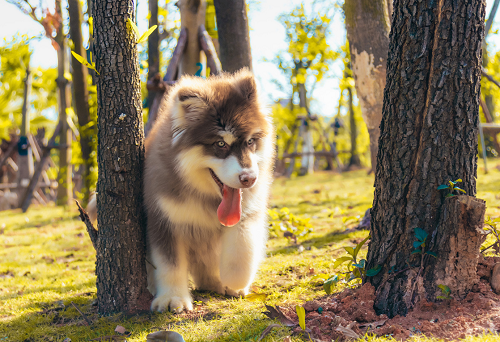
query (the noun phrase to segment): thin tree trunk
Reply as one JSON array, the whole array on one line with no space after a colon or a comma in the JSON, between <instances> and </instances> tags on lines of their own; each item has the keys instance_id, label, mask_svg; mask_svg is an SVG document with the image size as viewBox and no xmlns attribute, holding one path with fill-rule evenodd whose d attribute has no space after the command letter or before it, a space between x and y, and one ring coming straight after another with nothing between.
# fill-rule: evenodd
<instances>
[{"instance_id":1,"label":"thin tree trunk","mask_svg":"<svg viewBox=\"0 0 500 342\"><path fill-rule=\"evenodd\" d=\"M24 94L22 112L22 122L20 132L18 154L17 164L18 168L17 193L19 201L17 205L21 205L20 199L22 199L26 191L26 188L33 174L34 170L32 148L28 142L28 136L30 133L30 117L29 112L32 76L28 65L26 70L26 74L24 88Z\"/></svg>"},{"instance_id":2,"label":"thin tree trunk","mask_svg":"<svg viewBox=\"0 0 500 342\"><path fill-rule=\"evenodd\" d=\"M217 21L220 51L220 58L223 70L229 72L234 72L244 67L252 69L252 61L249 34L249 28L245 0L214 0Z\"/></svg>"},{"instance_id":3,"label":"thin tree trunk","mask_svg":"<svg viewBox=\"0 0 500 342\"><path fill-rule=\"evenodd\" d=\"M348 92L348 101L350 124L350 129L351 151L351 156L348 167L360 167L361 165L360 159L357 150L357 128L353 103L353 94L352 89L350 86L347 88Z\"/></svg>"},{"instance_id":4,"label":"thin tree trunk","mask_svg":"<svg viewBox=\"0 0 500 342\"><path fill-rule=\"evenodd\" d=\"M98 170L97 199L98 217L97 260L96 264L97 284L98 312L103 315L121 311L132 314L149 309L151 296L147 289L145 251L145 217L143 211L142 188L142 177L144 158L144 140L138 54L135 39L127 28L127 18L134 20L134 0L107 0L93 2L95 58L96 68L100 74L97 78L98 116Z\"/></svg>"},{"instance_id":5,"label":"thin tree trunk","mask_svg":"<svg viewBox=\"0 0 500 342\"><path fill-rule=\"evenodd\" d=\"M67 109L71 103L70 96L70 87L69 82L66 78L68 56L66 40L63 30L64 25L61 20L55 40L58 45L57 55L58 57L58 74L57 83L59 91L59 121L61 124L61 130L59 140L59 168L57 198L57 205L71 205L73 195L72 186L72 179L71 150L72 134L69 128L67 117ZM56 0L55 6L57 14L62 18L61 0Z\"/></svg>"},{"instance_id":6,"label":"thin tree trunk","mask_svg":"<svg viewBox=\"0 0 500 342\"><path fill-rule=\"evenodd\" d=\"M160 69L160 61L159 44L160 46L159 30L157 29L151 33L151 34L148 38L148 80L152 79L159 73ZM149 27L151 27L158 24L158 0L149 0L149 12L150 16L149 23ZM151 113L151 109L153 105L156 95L159 93L153 90L148 90L148 103L149 113Z\"/></svg>"},{"instance_id":7,"label":"thin tree trunk","mask_svg":"<svg viewBox=\"0 0 500 342\"><path fill-rule=\"evenodd\" d=\"M477 145L481 67L481 44L484 33L485 2L481 1L465 0L458 2L450 0L396 0L387 67L387 74L375 186L375 194L371 217L371 240L368 250L367 270L381 266L381 271L367 280L377 288L376 311L390 316L403 315L420 299L434 300L440 280L454 292L453 285L436 276L431 269L441 269L448 261L449 251L440 248L439 241L448 241L460 238L459 233L445 228L444 213L458 212L445 199L446 190L437 190L438 186L461 178L463 182L457 184L470 196L476 195ZM417 226L428 234L425 251L436 253L437 258L424 254L411 254L415 249L412 242L417 241ZM459 280L461 272L475 273L473 259L468 267L461 271L451 267L446 277ZM460 250L463 244L454 246L453 253L474 258L469 251ZM472 286L475 278L463 278L462 287L469 290ZM462 215L471 215L477 211L470 206Z\"/></svg>"},{"instance_id":8,"label":"thin tree trunk","mask_svg":"<svg viewBox=\"0 0 500 342\"><path fill-rule=\"evenodd\" d=\"M350 50L352 68L357 95L360 101L362 115L369 133L372 171L376 169L378 142L380 134L380 124L382 117L382 111L384 91L386 80L386 66L389 43L390 19L389 13L391 11L392 0L346 0L344 6L345 20Z\"/></svg>"},{"instance_id":9,"label":"thin tree trunk","mask_svg":"<svg viewBox=\"0 0 500 342\"><path fill-rule=\"evenodd\" d=\"M306 120L302 120L302 133L298 136L302 135L303 140L302 147L302 152L304 153L301 159L301 169L299 174L302 175L310 174L314 173L314 150L313 143L312 132L311 128ZM298 84L299 90L299 98L300 102L299 104L300 108L303 108L307 116L309 112L308 108L307 99L307 92L305 86L302 82Z\"/></svg>"},{"instance_id":10,"label":"thin tree trunk","mask_svg":"<svg viewBox=\"0 0 500 342\"><path fill-rule=\"evenodd\" d=\"M187 42L183 55L180 61L179 70L179 76L186 75L195 75L200 68L198 62L202 64L203 71L205 71L205 59L200 56L201 49L198 38L198 30L199 26L205 23L205 18L206 0L179 0L177 4L180 10L181 16L181 28L186 28L188 33Z\"/></svg>"},{"instance_id":11,"label":"thin tree trunk","mask_svg":"<svg viewBox=\"0 0 500 342\"><path fill-rule=\"evenodd\" d=\"M82 202L86 205L89 195L89 191L92 185L89 175L90 169L92 165L91 155L92 149L90 137L91 132L88 126L90 119L88 100L88 74L87 67L82 64L73 57L71 59L73 74L73 82L75 109L78 118L78 122L80 129L80 144L83 163L80 167L84 169L81 173L83 181L82 192L84 196ZM82 22L82 10L79 0L68 0L68 8L70 20L70 35L73 42L73 51L86 59L86 52L83 46L82 32L81 28Z\"/></svg>"}]
</instances>

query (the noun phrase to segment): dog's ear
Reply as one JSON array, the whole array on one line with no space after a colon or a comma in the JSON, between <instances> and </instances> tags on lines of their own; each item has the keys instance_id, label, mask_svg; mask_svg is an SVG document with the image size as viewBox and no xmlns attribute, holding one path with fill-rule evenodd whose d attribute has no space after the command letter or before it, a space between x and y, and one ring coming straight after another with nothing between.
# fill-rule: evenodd
<instances>
[{"instance_id":1,"label":"dog's ear","mask_svg":"<svg viewBox=\"0 0 500 342\"><path fill-rule=\"evenodd\" d=\"M239 89L241 93L246 99L251 100L255 99L257 92L257 87L255 79L252 73L246 68L244 68L235 75L235 86Z\"/></svg>"},{"instance_id":2,"label":"dog's ear","mask_svg":"<svg viewBox=\"0 0 500 342\"><path fill-rule=\"evenodd\" d=\"M195 89L188 87L179 89L175 99L176 103L171 115L172 125L172 137L174 146L181 137L188 126L188 122L197 121L202 113L208 108L207 102L206 101L202 94Z\"/></svg>"},{"instance_id":3,"label":"dog's ear","mask_svg":"<svg viewBox=\"0 0 500 342\"><path fill-rule=\"evenodd\" d=\"M199 92L193 89L189 88L183 88L179 90L179 91L177 96L182 107L184 113L184 117L188 120L197 120L199 115L205 111L208 107L207 102L203 95Z\"/></svg>"}]
</instances>

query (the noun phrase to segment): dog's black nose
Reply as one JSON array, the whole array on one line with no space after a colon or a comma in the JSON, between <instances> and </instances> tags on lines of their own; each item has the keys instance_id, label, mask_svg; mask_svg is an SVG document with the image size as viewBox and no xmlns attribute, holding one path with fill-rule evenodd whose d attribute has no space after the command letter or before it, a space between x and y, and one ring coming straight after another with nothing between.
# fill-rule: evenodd
<instances>
[{"instance_id":1,"label":"dog's black nose","mask_svg":"<svg viewBox=\"0 0 500 342\"><path fill-rule=\"evenodd\" d=\"M243 186L244 187L249 187L253 186L255 182L257 177L252 173L243 172L245 173L240 174L239 178L241 183Z\"/></svg>"}]
</instances>

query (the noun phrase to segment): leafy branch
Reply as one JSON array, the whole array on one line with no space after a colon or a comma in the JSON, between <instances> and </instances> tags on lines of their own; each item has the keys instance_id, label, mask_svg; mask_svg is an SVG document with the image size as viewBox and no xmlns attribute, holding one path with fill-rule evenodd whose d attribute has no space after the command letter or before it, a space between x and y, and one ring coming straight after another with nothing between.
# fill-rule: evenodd
<instances>
[{"instance_id":1,"label":"leafy branch","mask_svg":"<svg viewBox=\"0 0 500 342\"><path fill-rule=\"evenodd\" d=\"M462 179L458 179L454 181L449 181L448 184L445 184L439 185L437 189L440 190L448 190L446 197L450 197L455 196L454 192L459 192L466 193L466 191L455 185L462 182Z\"/></svg>"}]
</instances>

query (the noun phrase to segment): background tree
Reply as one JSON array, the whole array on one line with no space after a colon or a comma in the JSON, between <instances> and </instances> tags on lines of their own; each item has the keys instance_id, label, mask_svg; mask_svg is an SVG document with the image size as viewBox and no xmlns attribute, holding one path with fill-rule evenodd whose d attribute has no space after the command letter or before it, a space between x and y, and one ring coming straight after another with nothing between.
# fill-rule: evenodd
<instances>
[{"instance_id":1,"label":"background tree","mask_svg":"<svg viewBox=\"0 0 500 342\"><path fill-rule=\"evenodd\" d=\"M149 80L153 78L154 76L160 72L160 31L155 29L148 38L148 72L147 79ZM149 8L149 27L151 27L158 24L158 0L148 0ZM154 90L148 90L148 97L147 101L148 105L148 109L153 103L154 99L157 94Z\"/></svg>"},{"instance_id":2,"label":"background tree","mask_svg":"<svg viewBox=\"0 0 500 342\"><path fill-rule=\"evenodd\" d=\"M66 205L70 204L72 197L72 178L71 155L71 142L72 136L68 126L67 113L67 109L70 104L70 93L68 75L66 68L67 57L68 58L66 49L67 45L66 37L63 30L63 14L61 4L61 0L55 0L55 11L53 14L47 10L42 13L41 9L38 9L28 1L13 0L9 1L34 20L44 27L45 34L52 42L53 47L56 49L58 58L58 72L57 81L59 100L59 119L62 128L59 139L59 167L57 201L57 205Z\"/></svg>"},{"instance_id":3,"label":"background tree","mask_svg":"<svg viewBox=\"0 0 500 342\"><path fill-rule=\"evenodd\" d=\"M88 74L87 67L82 64L73 57L71 59L74 96L75 111L77 115L80 128L80 145L82 161L80 174L83 180L82 192L83 196L83 204L87 203L90 189L94 186L92 177L90 175L90 170L94 163L91 157L92 147L92 142L90 136L93 133L89 126L92 124L90 117L89 104L88 79ZM82 29L81 30L83 20L81 6L79 0L68 0L68 8L70 23L70 35L72 43L72 51L85 58L86 52L83 46Z\"/></svg>"},{"instance_id":4,"label":"background tree","mask_svg":"<svg viewBox=\"0 0 500 342\"><path fill-rule=\"evenodd\" d=\"M375 186L375 194L372 211L371 236L367 259L367 269L381 269L378 274L367 279L377 288L376 311L390 316L403 315L420 299L434 300L439 293L438 284L449 286L453 296L462 297L477 280L475 274L479 246L475 223L482 228L481 208L484 219L484 203L471 197L447 198L437 189L440 184L461 179L463 188L468 195L474 196L476 192L478 114L481 70L481 44L484 33L485 2L479 1L423 1L399 0L395 2L387 68L387 84L385 89ZM461 227L466 230L462 242L457 231ZM447 226L459 220L469 221L453 227ZM461 208L461 212L453 212L455 205ZM449 266L445 273L443 266ZM419 241L425 241L424 247Z\"/></svg>"},{"instance_id":5,"label":"background tree","mask_svg":"<svg viewBox=\"0 0 500 342\"><path fill-rule=\"evenodd\" d=\"M286 39L289 45L288 50L278 55L276 61L279 67L290 81L291 91L289 104L290 110L296 114L295 121L300 116L306 118L300 122L299 135L296 139L304 139L302 153L313 153L313 134L307 122L311 115L309 110L308 101L314 90L315 85L320 82L329 68L329 64L340 55L331 49L327 42L328 30L331 19L332 11L325 14L307 14L303 5L296 7L291 13L281 15L280 20L286 28ZM313 154L307 154L302 158L300 174L306 174L312 172L314 164L314 158ZM294 162L293 158L288 174L293 170ZM311 13L315 12L314 7Z\"/></svg>"},{"instance_id":6,"label":"background tree","mask_svg":"<svg viewBox=\"0 0 500 342\"><path fill-rule=\"evenodd\" d=\"M55 14L53 22L55 26L56 35L54 39L58 58L58 76L57 81L59 92L59 121L61 125L61 130L59 136L59 169L57 195L57 205L68 205L72 204L73 192L72 169L71 158L72 153L71 149L72 135L68 122L68 109L71 105L70 84L67 67L68 58L67 43L67 39L64 32L63 19L61 0L55 0Z\"/></svg>"},{"instance_id":7,"label":"background tree","mask_svg":"<svg viewBox=\"0 0 500 342\"><path fill-rule=\"evenodd\" d=\"M245 0L214 0L218 27L219 47L220 51L219 56L223 70L229 72L234 72L244 67L252 69L252 62L249 33L249 27Z\"/></svg>"},{"instance_id":8,"label":"background tree","mask_svg":"<svg viewBox=\"0 0 500 342\"><path fill-rule=\"evenodd\" d=\"M110 0L93 2L95 63L97 71L101 74L97 78L98 112L98 169L99 175L97 187L98 222L99 230L90 232L97 254L96 272L97 280L98 312L102 314L117 312L135 313L144 310L149 310L151 296L147 289L145 251L145 218L143 212L142 189L142 174L144 158L144 140L139 71L139 63L135 37L132 30L127 27L127 19L134 21L133 0ZM109 11L110 5L113 11Z\"/></svg>"},{"instance_id":9,"label":"background tree","mask_svg":"<svg viewBox=\"0 0 500 342\"><path fill-rule=\"evenodd\" d=\"M345 21L350 50L352 68L356 86L356 90L361 106L363 118L367 126L370 137L370 149L372 170L376 170L376 156L378 149L378 141L380 133L380 122L382 117L383 95L386 79L386 64L388 52L390 24L388 0L345 0L344 7Z\"/></svg>"},{"instance_id":10,"label":"background tree","mask_svg":"<svg viewBox=\"0 0 500 342\"><path fill-rule=\"evenodd\" d=\"M205 23L205 18L206 0L180 0L176 3L180 10L181 16L181 28L186 28L188 36L185 49L179 64L179 71L178 73L179 77L183 75L195 75L200 68L197 64L201 63L204 71L205 60L202 60L200 52L201 50L198 38L198 30L199 26Z\"/></svg>"}]
</instances>

